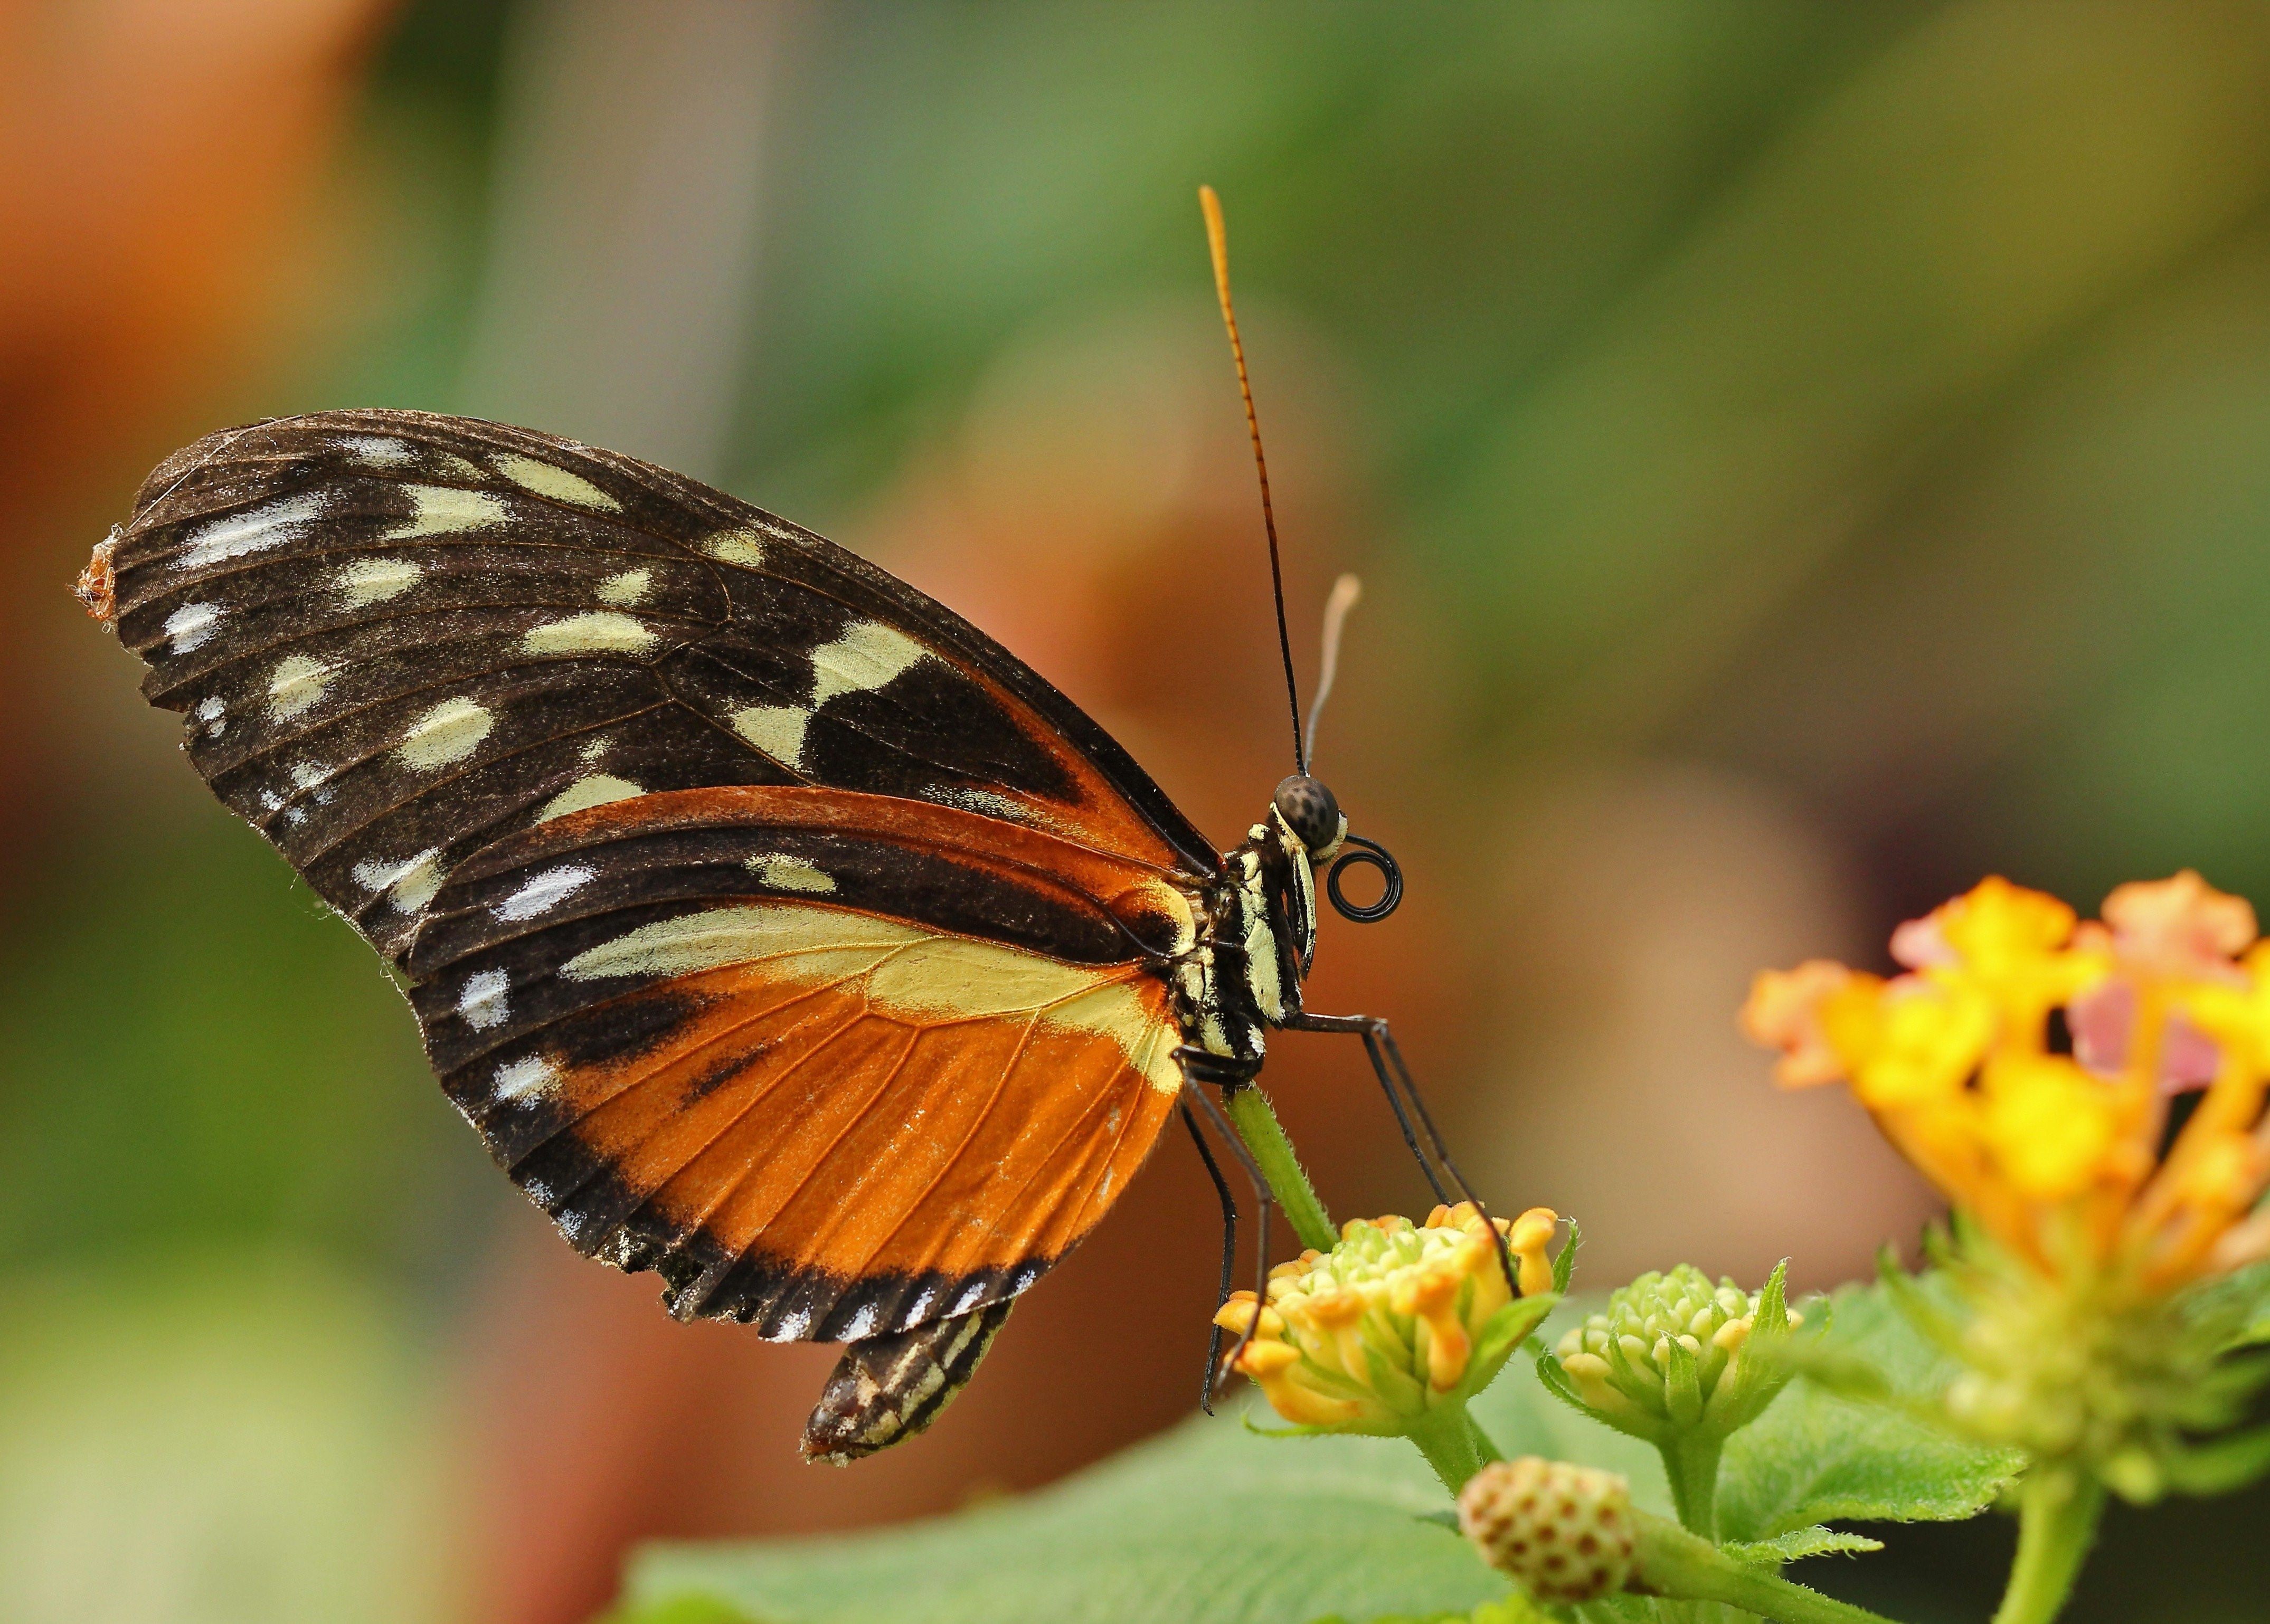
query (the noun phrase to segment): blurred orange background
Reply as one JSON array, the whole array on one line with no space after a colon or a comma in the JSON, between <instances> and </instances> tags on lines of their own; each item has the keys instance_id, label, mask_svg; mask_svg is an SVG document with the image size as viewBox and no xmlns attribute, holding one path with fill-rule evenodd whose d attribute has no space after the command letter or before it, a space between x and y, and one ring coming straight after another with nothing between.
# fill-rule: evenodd
<instances>
[{"instance_id":1,"label":"blurred orange background","mask_svg":"<svg viewBox=\"0 0 2270 1624\"><path fill-rule=\"evenodd\" d=\"M1932 1205L1843 1099L1776 1094L1732 1022L1752 971L1816 953L1871 961L1893 923L1993 870L2091 904L2116 880L2198 865L2217 886L2270 899L2270 677L2256 634L2270 571L2270 11L2244 4L1801 4L1049 7L542 0L0 0L0 1615L22 1620L578 1620L605 1607L626 1548L647 1536L793 1533L904 1517L1044 1482L1176 1420L1194 1403L1218 1242L1211 1190L1176 1136L1093 1242L1027 1300L976 1383L929 1435L849 1472L803 1467L792 1442L834 1353L667 1320L651 1285L580 1261L496 1175L424 1072L409 1013L366 949L203 790L66 584L162 454L223 424L334 404L407 405L512 419L666 463L827 532L982 623L1104 722L1217 840L1235 839L1287 767L1257 502L1193 193L1223 191L1305 680L1334 574L1365 577L1318 764L1355 823L1401 856L1410 901L1376 928L1328 922L1310 1006L1391 1015L1475 1180L1499 1202L1576 1213L1592 1289L1683 1259L1754 1282L1784 1253L1806 1286L1852 1278ZM1266 1080L1336 1212L1418 1211L1427 1199L1354 1044L1286 1038Z\"/></svg>"}]
</instances>

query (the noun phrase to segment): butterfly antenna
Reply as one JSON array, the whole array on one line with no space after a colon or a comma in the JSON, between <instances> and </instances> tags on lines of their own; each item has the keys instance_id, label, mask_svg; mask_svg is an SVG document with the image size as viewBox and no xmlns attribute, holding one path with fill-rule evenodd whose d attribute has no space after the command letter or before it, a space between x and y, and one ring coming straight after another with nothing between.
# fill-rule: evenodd
<instances>
[{"instance_id":1,"label":"butterfly antenna","mask_svg":"<svg viewBox=\"0 0 2270 1624\"><path fill-rule=\"evenodd\" d=\"M1319 718L1334 686L1342 634L1348 612L1361 599L1362 589L1360 578L1351 573L1342 573L1335 582L1324 609L1318 682L1308 718L1304 753L1305 763L1313 766Z\"/></svg>"},{"instance_id":2,"label":"butterfly antenna","mask_svg":"<svg viewBox=\"0 0 2270 1624\"><path fill-rule=\"evenodd\" d=\"M1265 456L1241 339L1234 313L1229 278L1225 223L1218 197L1210 184L1200 186L1199 197L1205 223L1217 293L1234 357L1257 471L1269 552L1278 630L1291 711L1296 768L1306 774L1308 755L1302 729L1285 607L1279 545Z\"/></svg>"}]
</instances>

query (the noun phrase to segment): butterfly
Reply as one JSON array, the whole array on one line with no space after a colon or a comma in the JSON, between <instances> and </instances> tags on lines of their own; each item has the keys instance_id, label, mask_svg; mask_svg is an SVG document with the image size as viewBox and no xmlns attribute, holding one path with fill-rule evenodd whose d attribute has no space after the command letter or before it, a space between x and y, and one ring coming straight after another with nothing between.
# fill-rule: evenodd
<instances>
[{"instance_id":1,"label":"butterfly","mask_svg":"<svg viewBox=\"0 0 2270 1624\"><path fill-rule=\"evenodd\" d=\"M1332 792L1302 769L1284 781L1240 845L1219 853L1106 731L1021 661L941 604L810 530L664 469L530 429L405 411L351 409L258 423L209 436L159 464L80 582L89 608L148 664L145 695L184 716L190 763L382 955L405 988L441 1085L508 1175L586 1256L662 1277L671 1313L744 1321L768 1339L848 1343L805 1435L807 1456L851 1460L918 1432L968 1379L1018 1298L1102 1219L1179 1107L1203 1153L1194 1103L1268 1196L1201 1084L1235 1090L1258 1074L1272 1027L1361 1034L1415 1152L1406 1074L1384 1022L1305 1013L1300 994L1317 948L1317 876L1350 918L1383 917L1401 892L1391 856L1350 834ZM1376 903L1349 903L1339 872L1360 859L1386 881ZM1210 1155L1231 1234L1235 1206Z\"/></svg>"}]
</instances>

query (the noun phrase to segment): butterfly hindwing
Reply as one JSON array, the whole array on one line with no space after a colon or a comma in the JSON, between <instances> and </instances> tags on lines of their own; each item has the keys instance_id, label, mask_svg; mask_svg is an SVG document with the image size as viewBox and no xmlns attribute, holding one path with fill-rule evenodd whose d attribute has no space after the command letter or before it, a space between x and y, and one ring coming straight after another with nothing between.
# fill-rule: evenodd
<instances>
[{"instance_id":1,"label":"butterfly hindwing","mask_svg":"<svg viewBox=\"0 0 2270 1624\"><path fill-rule=\"evenodd\" d=\"M152 666L145 692L187 717L190 758L223 800L265 833L322 894L399 964L448 875L496 839L580 810L654 792L732 785L819 785L961 808L1189 876L1211 871L1206 843L1116 743L1030 670L945 608L817 536L696 483L634 460L522 429L405 412L341 412L261 424L210 437L160 464L102 557L120 636Z\"/></svg>"},{"instance_id":2,"label":"butterfly hindwing","mask_svg":"<svg viewBox=\"0 0 2270 1624\"><path fill-rule=\"evenodd\" d=\"M434 901L408 965L430 1055L446 1088L509 1172L585 1252L664 1274L676 1313L741 1318L774 1339L856 1339L902 1331L1013 1297L1090 1229L1143 1161L1177 1094L1176 1027L1156 964L1191 941L1193 894L1170 872L956 809L806 786L657 793L568 815L493 847L463 864Z\"/></svg>"}]
</instances>

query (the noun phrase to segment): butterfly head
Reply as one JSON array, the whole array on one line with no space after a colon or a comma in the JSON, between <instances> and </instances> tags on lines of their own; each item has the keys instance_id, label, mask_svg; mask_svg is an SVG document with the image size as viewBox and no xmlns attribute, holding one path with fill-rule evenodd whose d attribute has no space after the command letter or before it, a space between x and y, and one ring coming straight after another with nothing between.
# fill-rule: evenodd
<instances>
[{"instance_id":1,"label":"butterfly head","mask_svg":"<svg viewBox=\"0 0 2270 1624\"><path fill-rule=\"evenodd\" d=\"M1398 865L1384 847L1348 832L1347 822L1332 790L1320 781L1302 771L1282 779L1273 793L1272 805L1277 818L1304 847L1310 864L1319 869L1330 864L1324 889L1337 911L1354 923L1370 923L1387 917L1399 903L1404 887ZM1352 864L1376 869L1383 886L1380 897L1369 904L1352 902L1342 891L1342 872Z\"/></svg>"},{"instance_id":2,"label":"butterfly head","mask_svg":"<svg viewBox=\"0 0 2270 1624\"><path fill-rule=\"evenodd\" d=\"M1302 842L1312 863L1326 862L1336 853L1346 835L1346 821L1332 790L1319 780L1298 771L1283 779L1273 792L1273 805L1287 825Z\"/></svg>"}]
</instances>

